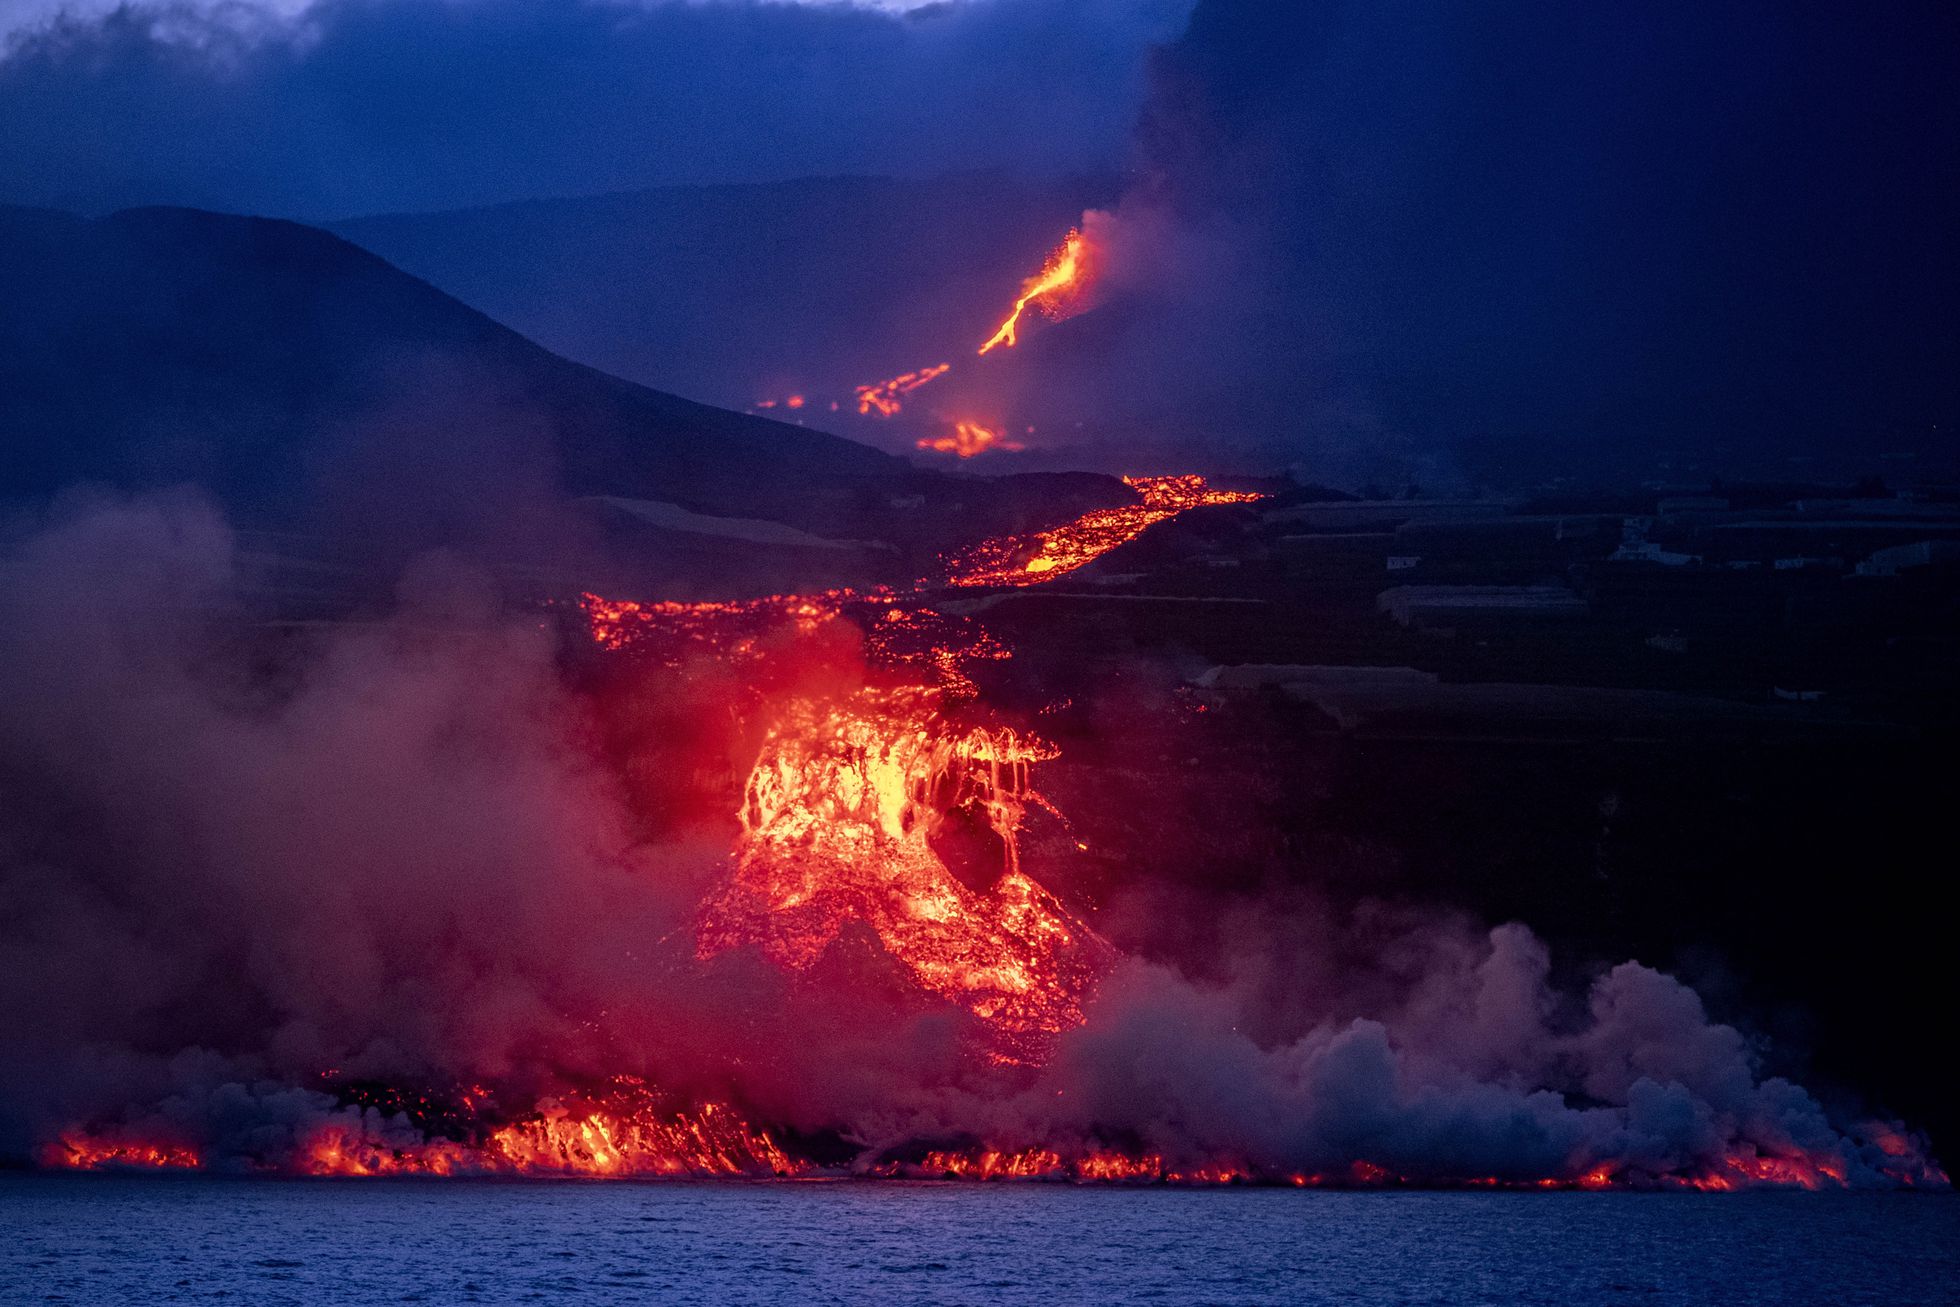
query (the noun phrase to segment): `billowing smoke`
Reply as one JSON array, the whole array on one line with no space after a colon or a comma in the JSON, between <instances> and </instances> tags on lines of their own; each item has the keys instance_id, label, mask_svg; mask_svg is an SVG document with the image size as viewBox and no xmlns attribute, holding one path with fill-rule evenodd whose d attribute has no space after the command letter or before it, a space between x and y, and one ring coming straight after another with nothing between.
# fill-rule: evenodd
<instances>
[{"instance_id":1,"label":"billowing smoke","mask_svg":"<svg viewBox=\"0 0 1960 1307\"><path fill-rule=\"evenodd\" d=\"M926 1146L1125 1151L1273 1176L1342 1174L1359 1164L1418 1181L1788 1177L1789 1162L1850 1183L1939 1180L1900 1126L1834 1124L1805 1089L1760 1073L1757 1051L1679 982L1631 962L1602 973L1580 994L1553 985L1545 947L1521 925L1486 932L1438 915L1391 914L1359 952L1343 914L1279 895L1210 904L1211 945L1171 947L1166 905L1134 896L1105 915L1113 944L1128 952L1041 1064L987 1065L968 1055L974 1015L923 995L870 939L848 934L817 966L794 974L749 949L697 956L698 909L726 868L733 816L698 799L753 759L756 737L729 719L730 673L710 662L593 683L539 613L501 611L469 562L436 554L408 569L390 610L324 627L269 621L267 560L239 547L208 504L191 494L132 500L79 497L13 532L0 580L0 898L0 1154L32 1159L72 1128L185 1143L212 1165L286 1167L329 1124L373 1147L414 1148L428 1124L348 1096L351 1083L491 1098L508 1117L553 1112L563 1097L631 1075L683 1100L731 1102L773 1127L832 1139L831 1157L866 1163Z\"/></svg>"}]
</instances>

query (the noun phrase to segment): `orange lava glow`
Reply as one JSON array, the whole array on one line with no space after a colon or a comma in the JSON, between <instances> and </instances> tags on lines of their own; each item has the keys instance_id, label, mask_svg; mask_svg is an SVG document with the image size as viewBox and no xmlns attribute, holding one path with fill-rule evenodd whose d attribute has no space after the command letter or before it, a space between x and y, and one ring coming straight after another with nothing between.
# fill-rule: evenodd
<instances>
[{"instance_id":1,"label":"orange lava glow","mask_svg":"<svg viewBox=\"0 0 1960 1307\"><path fill-rule=\"evenodd\" d=\"M597 1104L573 1109L549 1099L521 1119L472 1131L465 1140L419 1135L374 1113L331 1119L307 1132L291 1159L251 1165L252 1170L323 1177L470 1176L588 1179L713 1178L779 1179L834 1174L793 1153L773 1135L724 1104L709 1102L691 1110L666 1107L639 1081L622 1076ZM916 1161L859 1164L857 1175L894 1178L1207 1187L1244 1184L1307 1188L1366 1189L1428 1188L1557 1191L1641 1190L1731 1192L1773 1188L1819 1191L1850 1187L1844 1166L1832 1156L1769 1156L1739 1151L1703 1172L1651 1174L1600 1164L1576 1176L1530 1178L1487 1176L1416 1178L1364 1159L1321 1172L1264 1173L1225 1160L1179 1167L1159 1153L1035 1146L1008 1149L984 1146L929 1151ZM48 1169L158 1171L202 1169L206 1160L191 1146L69 1131L43 1150L40 1161ZM1905 1187L1946 1189L1947 1177L1937 1169L1906 1168L1887 1175Z\"/></svg>"},{"instance_id":2,"label":"orange lava glow","mask_svg":"<svg viewBox=\"0 0 1960 1307\"><path fill-rule=\"evenodd\" d=\"M952 366L948 363L940 363L875 383L856 387L855 392L859 414L889 418L902 410L901 397L907 395L948 372Z\"/></svg>"},{"instance_id":3,"label":"orange lava glow","mask_svg":"<svg viewBox=\"0 0 1960 1307\"><path fill-rule=\"evenodd\" d=\"M764 741L744 786L734 870L704 906L696 942L703 958L749 946L789 970L811 967L853 925L866 926L923 992L957 1004L983 1021L991 1034L988 1056L1002 1062L1037 1061L1049 1040L1080 1021L1082 1003L1113 956L1109 946L1020 868L1018 835L1029 806L1043 803L1029 781L1032 766L1056 755L1053 746L1013 728L954 720L948 706L976 692L966 666L1007 652L977 627L894 596L833 593L692 604L615 601L588 594L582 601L596 641L608 649L661 640L729 658L752 652L785 627L806 633L853 612L873 667L908 673L895 684L866 685L850 693L767 704ZM954 585L1029 585L1065 573L1176 513L1207 504L1243 502L1259 496L1211 489L1200 476L1133 479L1141 504L1097 512L1029 541L991 541L954 576ZM956 875L939 851L945 837L970 851L966 876Z\"/></svg>"},{"instance_id":4,"label":"orange lava glow","mask_svg":"<svg viewBox=\"0 0 1960 1307\"><path fill-rule=\"evenodd\" d=\"M79 1131L64 1134L42 1151L41 1164L51 1169L86 1170L163 1170L196 1169L201 1165L200 1154L194 1149L183 1145L159 1142L135 1142L91 1138Z\"/></svg>"},{"instance_id":5,"label":"orange lava glow","mask_svg":"<svg viewBox=\"0 0 1960 1307\"><path fill-rule=\"evenodd\" d=\"M697 940L703 957L749 945L787 969L809 968L852 925L866 925L922 991L956 1003L987 1024L989 1056L998 1061L1034 1061L1049 1038L1080 1021L1082 1000L1112 956L1107 945L1019 867L1018 832L1028 806L1037 801L1028 778L1033 764L1056 755L1051 745L1006 727L957 725L942 715L935 688L865 689L842 701L799 700L780 707L745 786L740 844L732 877L706 904ZM952 830L978 842L992 859L980 887L955 875L935 849L934 838Z\"/></svg>"},{"instance_id":6,"label":"orange lava glow","mask_svg":"<svg viewBox=\"0 0 1960 1307\"><path fill-rule=\"evenodd\" d=\"M693 951L702 959L746 949L788 971L810 970L834 950L876 946L934 1010L962 1015L976 1066L1038 1067L1059 1036L1082 1023L1085 1006L1118 958L1110 945L1021 866L1021 833L1032 808L1054 812L1032 783L1036 767L1059 756L1053 743L981 712L975 673L1010 652L971 620L926 606L920 593L840 590L729 601L638 602L583 595L580 609L599 647L672 665L696 657L747 671L734 704L747 769L736 808L733 856L693 920ZM474 1175L598 1178L803 1176L819 1169L732 1105L676 1104L634 1077L617 1077L586 1098L541 1100L519 1116L495 1110L496 1094L475 1083L444 1096L393 1090L362 1100L330 1070L340 1106L299 1138L297 1152L242 1164L315 1176ZM1375 1161L1328 1162L1326 1170L1273 1174L1230 1156L1171 1160L1132 1136L1128 1151L1092 1137L1074 1144L1001 1138L858 1167L869 1176L1205 1186L1249 1183L1331 1188L1656 1189L1844 1188L1875 1155L1882 1174L1910 1188L1948 1184L1899 1126L1864 1123L1865 1153L1767 1154L1743 1144L1718 1163L1654 1175L1579 1156L1553 1177L1409 1175ZM1027 586L1067 573L1189 508L1256 501L1258 494L1213 489L1198 475L1128 479L1140 501L1031 536L988 542L955 560L948 585ZM73 1129L42 1150L42 1164L59 1170L200 1169L206 1154L182 1143ZM805 663L847 650L841 668L825 661L822 676L785 679L758 673L789 648Z\"/></svg>"},{"instance_id":7,"label":"orange lava glow","mask_svg":"<svg viewBox=\"0 0 1960 1307\"><path fill-rule=\"evenodd\" d=\"M686 602L667 601L647 602L612 600L587 593L581 600L594 640L604 648L617 651L648 630L656 630L694 651L723 655L751 652L756 639L765 632L788 623L797 633L807 634L837 618L841 603L856 596L849 590L834 590L811 595L775 595L746 600Z\"/></svg>"},{"instance_id":8,"label":"orange lava glow","mask_svg":"<svg viewBox=\"0 0 1960 1307\"><path fill-rule=\"evenodd\" d=\"M1155 1184L1215 1186L1256 1182L1256 1177L1244 1168L1223 1164L1186 1168L1167 1166L1164 1157L1155 1153L1132 1155L1107 1150L1067 1154L1048 1148L1029 1148L1011 1151L978 1149L929 1151L918 1163L894 1164L873 1168L873 1174L928 1179L951 1179L969 1181L1006 1180L1032 1180L1088 1184Z\"/></svg>"},{"instance_id":9,"label":"orange lava glow","mask_svg":"<svg viewBox=\"0 0 1960 1307\"><path fill-rule=\"evenodd\" d=\"M1073 571L1137 537L1149 527L1190 509L1213 505L1252 502L1263 497L1255 492L1213 490L1200 475L1124 478L1142 499L1139 504L1093 511L1066 525L1043 532L988 541L950 559L946 581L951 586L1022 586L1043 583Z\"/></svg>"},{"instance_id":10,"label":"orange lava glow","mask_svg":"<svg viewBox=\"0 0 1960 1307\"><path fill-rule=\"evenodd\" d=\"M776 646L776 639L844 620L858 628L874 681L849 691L763 701L752 708L765 733L743 788L733 869L703 905L696 950L704 958L747 946L788 970L812 967L852 927L866 927L924 994L955 1004L980 1020L985 1057L996 1062L1033 1062L1055 1034L1079 1022L1082 1002L1113 955L1108 946L1020 867L1018 837L1029 806L1045 806L1029 781L1033 765L1056 756L1052 745L1011 727L957 718L952 709L978 693L968 667L1007 656L1007 650L971 622L891 595L838 592L734 602L638 604L586 595L583 605L595 639L606 648L707 650L726 660ZM964 875L957 875L941 855L947 841L964 852Z\"/></svg>"},{"instance_id":11,"label":"orange lava glow","mask_svg":"<svg viewBox=\"0 0 1960 1307\"><path fill-rule=\"evenodd\" d=\"M537 1116L498 1128L476 1144L434 1139L400 1146L361 1128L338 1125L321 1126L305 1142L296 1169L305 1175L330 1176L497 1174L594 1178L705 1177L778 1177L798 1174L809 1168L789 1156L766 1131L756 1129L724 1105L709 1103L690 1111L661 1112L646 1106L621 1110L596 1109L574 1114L552 1104Z\"/></svg>"},{"instance_id":12,"label":"orange lava glow","mask_svg":"<svg viewBox=\"0 0 1960 1307\"><path fill-rule=\"evenodd\" d=\"M962 459L971 458L993 447L1007 451L1019 451L1025 448L1023 444L1013 441L1002 441L1000 432L975 422L957 421L953 435L930 439L922 438L916 442L917 449L953 454Z\"/></svg>"},{"instance_id":13,"label":"orange lava glow","mask_svg":"<svg viewBox=\"0 0 1960 1307\"><path fill-rule=\"evenodd\" d=\"M1725 1158L1719 1170L1679 1180L1680 1187L1706 1191L1728 1191L1765 1187L1813 1189L1843 1188L1848 1180L1841 1164L1827 1157L1767 1157L1736 1154Z\"/></svg>"},{"instance_id":14,"label":"orange lava glow","mask_svg":"<svg viewBox=\"0 0 1960 1307\"><path fill-rule=\"evenodd\" d=\"M1024 311L1031 303L1053 319L1065 318L1078 309L1080 295L1088 280L1088 252L1085 238L1079 229L1072 229L1036 275L1026 281L1010 313L997 330L977 351L982 356L998 346L1013 347L1017 342L1018 323Z\"/></svg>"}]
</instances>

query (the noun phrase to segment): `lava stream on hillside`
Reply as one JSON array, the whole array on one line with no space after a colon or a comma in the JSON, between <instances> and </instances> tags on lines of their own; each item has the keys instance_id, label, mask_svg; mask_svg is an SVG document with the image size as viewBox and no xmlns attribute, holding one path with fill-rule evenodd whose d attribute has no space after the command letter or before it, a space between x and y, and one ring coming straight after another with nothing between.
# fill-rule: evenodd
<instances>
[{"instance_id":1,"label":"lava stream on hillside","mask_svg":"<svg viewBox=\"0 0 1960 1307\"><path fill-rule=\"evenodd\" d=\"M946 583L957 587L1022 586L1043 583L1077 570L1140 535L1150 527L1190 509L1255 501L1262 497L1257 492L1214 489L1199 475L1124 478L1140 497L1140 504L1095 510L1066 525L1042 532L987 541L951 558Z\"/></svg>"}]
</instances>

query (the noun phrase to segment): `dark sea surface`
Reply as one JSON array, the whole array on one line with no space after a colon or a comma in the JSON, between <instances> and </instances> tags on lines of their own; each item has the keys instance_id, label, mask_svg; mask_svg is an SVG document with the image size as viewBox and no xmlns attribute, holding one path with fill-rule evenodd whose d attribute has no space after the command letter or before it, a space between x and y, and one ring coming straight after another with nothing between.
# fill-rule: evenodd
<instances>
[{"instance_id":1,"label":"dark sea surface","mask_svg":"<svg viewBox=\"0 0 1960 1307\"><path fill-rule=\"evenodd\" d=\"M235 1303L1043 1303L1125 1302L1339 1304L1927 1304L1960 1302L1960 1196L1899 1194L1359 1193L1301 1191L1072 1188L1037 1184L324 1182L0 1175L0 1301L102 1304L223 1301Z\"/></svg>"}]
</instances>

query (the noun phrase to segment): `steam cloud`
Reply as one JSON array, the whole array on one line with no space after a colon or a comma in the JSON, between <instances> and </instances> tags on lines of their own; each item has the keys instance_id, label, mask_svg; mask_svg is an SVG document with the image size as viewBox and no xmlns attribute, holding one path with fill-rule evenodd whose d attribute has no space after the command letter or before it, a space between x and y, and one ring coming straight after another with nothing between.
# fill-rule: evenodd
<instances>
[{"instance_id":1,"label":"steam cloud","mask_svg":"<svg viewBox=\"0 0 1960 1307\"><path fill-rule=\"evenodd\" d=\"M629 780L701 742L577 686L536 617L500 612L467 562L431 555L408 570L391 613L330 629L287 631L255 622L264 570L205 502L191 494L142 499L77 499L15 533L0 574L0 902L0 1154L20 1160L77 1122L193 1139L214 1158L281 1160L328 1119L371 1138L413 1141L407 1121L345 1107L319 1088L321 1071L411 1085L493 1084L513 1108L620 1073L642 1075L681 1094L729 1096L772 1123L838 1131L867 1153L917 1140L978 1139L1000 1146L1137 1146L1195 1164L1224 1159L1277 1173L1333 1170L1362 1159L1415 1178L1573 1178L1603 1163L1629 1174L1693 1171L1742 1152L1832 1159L1853 1184L1934 1175L1896 1126L1836 1127L1805 1089L1758 1073L1755 1051L1676 980L1630 962L1603 973L1583 997L1557 991L1544 945L1518 924L1486 932L1436 917L1399 919L1367 967L1336 965L1338 920L1283 897L1220 911L1220 956L1179 959L1147 946L1106 980L1087 1017L1040 1072L981 1073L959 1055L959 1014L921 1003L865 957L794 979L745 952L697 961L690 925L726 845L702 814L648 811ZM630 710L647 718L625 753L601 718ZM685 704L684 685L644 687Z\"/></svg>"}]
</instances>

